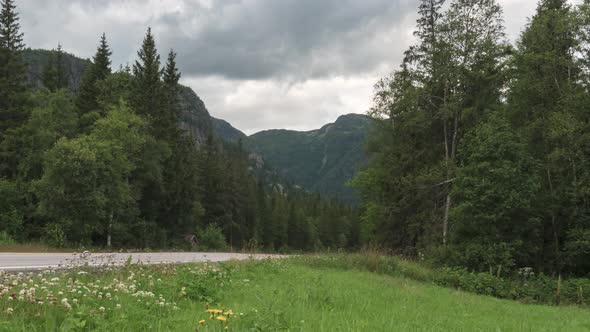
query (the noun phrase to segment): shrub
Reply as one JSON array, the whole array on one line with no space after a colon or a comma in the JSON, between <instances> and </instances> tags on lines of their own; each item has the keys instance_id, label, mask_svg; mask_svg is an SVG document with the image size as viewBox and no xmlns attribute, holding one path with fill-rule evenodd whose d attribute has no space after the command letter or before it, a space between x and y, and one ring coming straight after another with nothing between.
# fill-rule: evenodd
<instances>
[{"instance_id":1,"label":"shrub","mask_svg":"<svg viewBox=\"0 0 590 332\"><path fill-rule=\"evenodd\" d=\"M214 224L210 224L202 232L197 233L200 234L199 239L199 247L205 250L223 250L227 249L227 244L221 228Z\"/></svg>"}]
</instances>

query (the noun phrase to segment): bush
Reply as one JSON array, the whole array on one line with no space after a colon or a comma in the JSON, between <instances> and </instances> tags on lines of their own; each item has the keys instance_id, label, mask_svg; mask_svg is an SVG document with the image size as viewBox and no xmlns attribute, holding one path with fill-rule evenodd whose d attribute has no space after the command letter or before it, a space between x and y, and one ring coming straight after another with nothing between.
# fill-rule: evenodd
<instances>
[{"instance_id":1,"label":"bush","mask_svg":"<svg viewBox=\"0 0 590 332\"><path fill-rule=\"evenodd\" d=\"M206 250L223 250L227 249L227 244L221 228L214 224L210 224L202 231L197 234L200 234L199 239L199 248Z\"/></svg>"},{"instance_id":2,"label":"bush","mask_svg":"<svg viewBox=\"0 0 590 332\"><path fill-rule=\"evenodd\" d=\"M16 244L16 241L13 240L7 232L0 232L0 245L12 245Z\"/></svg>"}]
</instances>

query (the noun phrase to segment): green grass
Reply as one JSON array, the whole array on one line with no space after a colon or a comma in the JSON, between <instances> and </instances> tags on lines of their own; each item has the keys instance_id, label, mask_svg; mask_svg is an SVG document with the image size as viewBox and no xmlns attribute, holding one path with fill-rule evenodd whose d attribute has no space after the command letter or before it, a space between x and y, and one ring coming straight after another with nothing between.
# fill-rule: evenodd
<instances>
[{"instance_id":1,"label":"green grass","mask_svg":"<svg viewBox=\"0 0 590 332\"><path fill-rule=\"evenodd\" d=\"M22 276L11 289L0 297L0 331L223 331L226 325L230 331L590 331L590 310L584 308L531 305L470 294L402 278L362 271L309 265L306 259L286 259L277 261L171 266L130 266L105 272L87 274L71 271L64 275L54 274ZM205 307L208 302L212 308L234 311L228 323L210 319ZM25 290L37 284L35 297L43 298L43 304L30 304L25 293L23 301L17 300L23 282L27 283ZM7 287L20 277L5 278L0 283ZM51 304L47 297L47 290L56 297L56 304ZM60 302L67 297L71 310ZM14 309L10 316L6 312L8 308ZM8 300L13 293L17 299ZM72 304L75 297L79 304Z\"/></svg>"}]
</instances>

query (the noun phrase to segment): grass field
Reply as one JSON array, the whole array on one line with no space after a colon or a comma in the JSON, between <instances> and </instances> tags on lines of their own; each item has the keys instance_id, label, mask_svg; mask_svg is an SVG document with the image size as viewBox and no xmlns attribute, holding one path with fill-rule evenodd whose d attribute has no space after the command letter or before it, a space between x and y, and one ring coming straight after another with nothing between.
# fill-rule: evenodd
<instances>
[{"instance_id":1,"label":"grass field","mask_svg":"<svg viewBox=\"0 0 590 332\"><path fill-rule=\"evenodd\" d=\"M590 331L590 310L584 308L529 305L470 294L426 284L400 277L392 277L368 272L312 266L300 258L270 261L172 266L130 266L103 272L76 270L65 273L39 273L0 277L0 331L226 331L522 331Z\"/></svg>"}]
</instances>

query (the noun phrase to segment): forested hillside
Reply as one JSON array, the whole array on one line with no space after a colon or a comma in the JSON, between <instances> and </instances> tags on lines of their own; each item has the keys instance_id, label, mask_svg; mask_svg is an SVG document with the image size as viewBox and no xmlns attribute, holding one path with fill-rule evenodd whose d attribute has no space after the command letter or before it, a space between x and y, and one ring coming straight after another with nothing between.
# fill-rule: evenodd
<instances>
[{"instance_id":1,"label":"forested hillside","mask_svg":"<svg viewBox=\"0 0 590 332\"><path fill-rule=\"evenodd\" d=\"M574 6L563 0L540 0L535 14L526 26L515 46L508 44L504 31L502 9L494 0L421 0L416 32L417 43L407 50L401 68L377 84L374 106L370 113L379 125L368 146L372 161L354 181L363 194L363 239L411 256L431 259L480 271L489 271L499 276L523 268L556 276L564 273L584 275L590 271L590 139L590 73L588 59L590 52L590 3Z\"/></svg>"},{"instance_id":2,"label":"forested hillside","mask_svg":"<svg viewBox=\"0 0 590 332\"><path fill-rule=\"evenodd\" d=\"M179 84L181 74L176 64L176 53L171 49L162 60L149 27L133 65L113 71L111 67L111 50L106 35L102 35L92 61L79 60L63 52L60 45L51 52L25 50L15 0L3 0L0 15L0 207L0 243L40 241L54 247L186 248L190 244L185 239L195 233L203 249L239 248L290 249L338 248L358 246L358 219L353 209L286 186L270 182L250 166L249 155L240 142L224 143L213 136L213 124L204 104L193 91Z\"/></svg>"},{"instance_id":3,"label":"forested hillside","mask_svg":"<svg viewBox=\"0 0 590 332\"><path fill-rule=\"evenodd\" d=\"M246 141L246 147L262 155L281 175L290 180L295 184L312 191L350 203L354 204L358 202L357 192L347 184L354 177L357 167L361 166L364 160L364 147L371 125L371 119L364 115L350 114L339 117L335 123L325 125L321 129L304 132L285 130L270 130L257 133L248 137Z\"/></svg>"}]
</instances>

